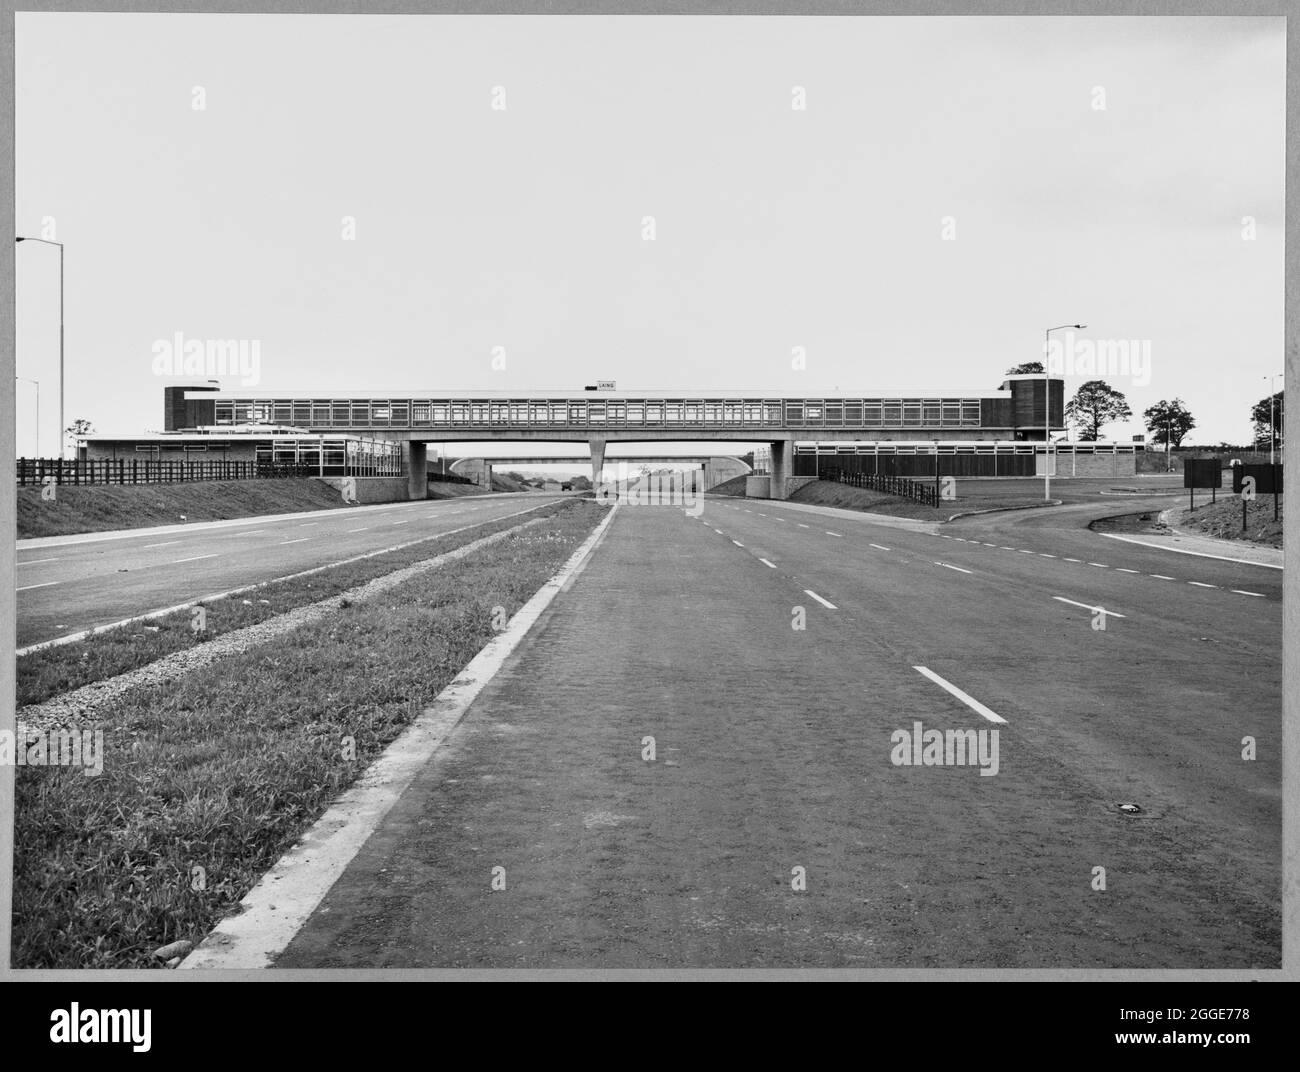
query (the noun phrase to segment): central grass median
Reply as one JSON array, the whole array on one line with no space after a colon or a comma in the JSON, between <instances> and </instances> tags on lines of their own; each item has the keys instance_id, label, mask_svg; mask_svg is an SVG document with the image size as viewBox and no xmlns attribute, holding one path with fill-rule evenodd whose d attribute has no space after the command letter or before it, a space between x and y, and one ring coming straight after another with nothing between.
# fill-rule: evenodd
<instances>
[{"instance_id":1,"label":"central grass median","mask_svg":"<svg viewBox=\"0 0 1300 1072\"><path fill-rule=\"evenodd\" d=\"M194 606L203 608L202 629L196 629L192 608L124 625L72 642L28 652L17 658L17 701L20 709L92 683L103 681L212 640L227 633L257 625L293 609L340 594L380 576L445 553L487 535L513 527L528 518L552 514L564 504L558 501L530 510L524 508L504 518L471 524L441 535L408 542L393 549L357 557L280 580L269 581L223 598L198 600Z\"/></svg>"},{"instance_id":2,"label":"central grass median","mask_svg":"<svg viewBox=\"0 0 1300 1072\"><path fill-rule=\"evenodd\" d=\"M247 650L164 686L138 687L122 693L99 715L104 737L103 772L93 778L74 768L24 766L16 770L13 965L26 968L145 967L156 948L180 940L197 943L326 808L453 678L580 545L606 511L592 502L569 500L541 520L446 567L417 574L409 583L293 631L273 644Z\"/></svg>"}]
</instances>

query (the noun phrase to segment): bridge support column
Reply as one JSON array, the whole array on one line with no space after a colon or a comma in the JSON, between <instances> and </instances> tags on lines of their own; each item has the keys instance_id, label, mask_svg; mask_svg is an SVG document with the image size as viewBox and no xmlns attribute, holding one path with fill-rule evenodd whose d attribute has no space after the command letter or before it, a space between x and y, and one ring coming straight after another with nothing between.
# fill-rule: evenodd
<instances>
[{"instance_id":1,"label":"bridge support column","mask_svg":"<svg viewBox=\"0 0 1300 1072\"><path fill-rule=\"evenodd\" d=\"M591 480L594 487L599 487L602 469L603 469L606 440L603 435L593 435L588 438L591 455L592 475Z\"/></svg>"},{"instance_id":2,"label":"bridge support column","mask_svg":"<svg viewBox=\"0 0 1300 1072\"><path fill-rule=\"evenodd\" d=\"M788 498L787 482L792 473L794 438L789 438L771 441L771 468L769 498L781 500Z\"/></svg>"},{"instance_id":3,"label":"bridge support column","mask_svg":"<svg viewBox=\"0 0 1300 1072\"><path fill-rule=\"evenodd\" d=\"M412 500L419 500L426 499L428 495L427 446L424 442L412 441L407 444L408 448L407 459L408 489L408 498Z\"/></svg>"}]
</instances>

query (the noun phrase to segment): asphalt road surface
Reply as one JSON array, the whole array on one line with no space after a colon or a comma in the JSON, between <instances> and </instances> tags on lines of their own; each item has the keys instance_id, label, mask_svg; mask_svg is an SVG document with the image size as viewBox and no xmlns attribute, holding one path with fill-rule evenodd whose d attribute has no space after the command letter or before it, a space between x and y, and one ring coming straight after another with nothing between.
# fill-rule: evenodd
<instances>
[{"instance_id":1,"label":"asphalt road surface","mask_svg":"<svg viewBox=\"0 0 1300 1072\"><path fill-rule=\"evenodd\" d=\"M969 517L942 527L834 516L781 503L710 499L697 519L674 507L622 506L588 564L480 695L463 722L396 805L277 962L280 967L909 967L1264 968L1280 965L1281 845L1281 571L1137 546L1088 531L1090 518L1171 504L1168 499L1104 500L1090 492L1068 507ZM998 731L998 766L904 765L895 733L922 729ZM1244 737L1255 739L1255 759L1243 759Z\"/></svg>"},{"instance_id":2,"label":"asphalt road surface","mask_svg":"<svg viewBox=\"0 0 1300 1072\"><path fill-rule=\"evenodd\" d=\"M235 588L266 581L375 550L491 520L560 498L553 494L520 494L497 497L471 497L312 512L309 516L290 516L177 526L170 532L102 533L20 542L17 554L17 611L18 645L22 647Z\"/></svg>"}]
</instances>

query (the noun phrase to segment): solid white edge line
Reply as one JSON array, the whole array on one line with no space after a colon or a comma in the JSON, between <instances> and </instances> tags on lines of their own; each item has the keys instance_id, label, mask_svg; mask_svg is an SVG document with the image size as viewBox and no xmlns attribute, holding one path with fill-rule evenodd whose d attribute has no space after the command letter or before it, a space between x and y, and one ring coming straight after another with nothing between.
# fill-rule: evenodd
<instances>
[{"instance_id":1,"label":"solid white edge line","mask_svg":"<svg viewBox=\"0 0 1300 1072\"><path fill-rule=\"evenodd\" d=\"M1279 565L1242 559L1172 547L1118 534L1101 532L1097 534L1107 538L1111 538L1171 552L1210 558L1222 561L1244 564L1279 570L1285 569L1283 565Z\"/></svg>"},{"instance_id":2,"label":"solid white edge line","mask_svg":"<svg viewBox=\"0 0 1300 1072\"><path fill-rule=\"evenodd\" d=\"M811 590L805 589L805 593L810 596L829 609L839 609L832 603L831 603Z\"/></svg>"},{"instance_id":3,"label":"solid white edge line","mask_svg":"<svg viewBox=\"0 0 1300 1072\"><path fill-rule=\"evenodd\" d=\"M486 645L424 711L364 772L353 786L335 801L241 900L239 914L225 917L179 965L179 969L252 969L269 967L311 916L382 820L462 719L485 685L491 680L557 594L573 576L607 530L617 510L616 504L579 548Z\"/></svg>"},{"instance_id":4,"label":"solid white edge line","mask_svg":"<svg viewBox=\"0 0 1300 1072\"><path fill-rule=\"evenodd\" d=\"M43 559L31 560L19 562L15 562L15 566L20 566L60 561L60 558L49 558Z\"/></svg>"},{"instance_id":5,"label":"solid white edge line","mask_svg":"<svg viewBox=\"0 0 1300 1072\"><path fill-rule=\"evenodd\" d=\"M54 586L61 582L45 582L42 583L24 586L16 588L15 591L19 592L39 588Z\"/></svg>"},{"instance_id":6,"label":"solid white edge line","mask_svg":"<svg viewBox=\"0 0 1300 1072\"><path fill-rule=\"evenodd\" d=\"M1058 596L1054 596L1053 599L1098 613L1119 618L1125 618L1126 616L1117 612L1109 611L1099 606L1093 606Z\"/></svg>"},{"instance_id":7,"label":"solid white edge line","mask_svg":"<svg viewBox=\"0 0 1300 1072\"><path fill-rule=\"evenodd\" d=\"M217 552L178 560L172 560L170 564L181 564L189 562L218 557Z\"/></svg>"},{"instance_id":8,"label":"solid white edge line","mask_svg":"<svg viewBox=\"0 0 1300 1072\"><path fill-rule=\"evenodd\" d=\"M1006 724L1006 720L973 698L968 694L929 669L923 666L913 666L913 669L934 682L977 712L987 720L997 724Z\"/></svg>"},{"instance_id":9,"label":"solid white edge line","mask_svg":"<svg viewBox=\"0 0 1300 1072\"><path fill-rule=\"evenodd\" d=\"M1232 589L1230 591L1236 594L1241 594L1253 597L1266 598L1265 594L1261 593L1256 593L1242 590Z\"/></svg>"}]
</instances>

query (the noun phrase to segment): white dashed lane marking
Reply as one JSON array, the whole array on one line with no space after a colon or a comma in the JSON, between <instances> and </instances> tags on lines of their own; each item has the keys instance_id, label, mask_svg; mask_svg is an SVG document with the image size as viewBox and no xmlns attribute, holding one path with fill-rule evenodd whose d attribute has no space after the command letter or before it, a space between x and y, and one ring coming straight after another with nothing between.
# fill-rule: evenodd
<instances>
[{"instance_id":1,"label":"white dashed lane marking","mask_svg":"<svg viewBox=\"0 0 1300 1072\"><path fill-rule=\"evenodd\" d=\"M835 605L811 590L804 589L805 593L810 596L824 606L830 609L838 609Z\"/></svg>"},{"instance_id":2,"label":"white dashed lane marking","mask_svg":"<svg viewBox=\"0 0 1300 1072\"><path fill-rule=\"evenodd\" d=\"M1058 596L1052 597L1058 601L1069 604L1098 613L1119 618L1125 618L1125 615L1110 611L1098 606L1093 606Z\"/></svg>"},{"instance_id":3,"label":"white dashed lane marking","mask_svg":"<svg viewBox=\"0 0 1300 1072\"><path fill-rule=\"evenodd\" d=\"M870 543L869 546L884 551L890 551L891 549L887 547L878 544Z\"/></svg>"},{"instance_id":4,"label":"white dashed lane marking","mask_svg":"<svg viewBox=\"0 0 1300 1072\"><path fill-rule=\"evenodd\" d=\"M776 565L765 558L760 558L759 560L769 567L775 569Z\"/></svg>"},{"instance_id":5,"label":"white dashed lane marking","mask_svg":"<svg viewBox=\"0 0 1300 1072\"><path fill-rule=\"evenodd\" d=\"M174 564L179 564L217 557L219 556L215 553L203 555L177 560L174 560Z\"/></svg>"},{"instance_id":6,"label":"white dashed lane marking","mask_svg":"<svg viewBox=\"0 0 1300 1072\"><path fill-rule=\"evenodd\" d=\"M968 694L924 666L915 666L912 668L937 684L989 721L998 724L1006 724L1006 720L973 698Z\"/></svg>"},{"instance_id":7,"label":"white dashed lane marking","mask_svg":"<svg viewBox=\"0 0 1300 1072\"><path fill-rule=\"evenodd\" d=\"M1203 582L1190 581L1186 583L1196 586L1210 588L1216 588L1220 587L1220 586Z\"/></svg>"},{"instance_id":8,"label":"white dashed lane marking","mask_svg":"<svg viewBox=\"0 0 1300 1072\"><path fill-rule=\"evenodd\" d=\"M967 574L971 574L972 571L946 563L940 562L936 562L935 564L957 571Z\"/></svg>"},{"instance_id":9,"label":"white dashed lane marking","mask_svg":"<svg viewBox=\"0 0 1300 1072\"><path fill-rule=\"evenodd\" d=\"M1235 590L1229 590L1235 593L1253 597L1265 598L1265 594L1233 589Z\"/></svg>"}]
</instances>

